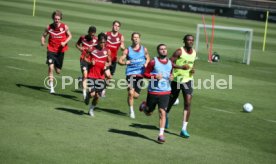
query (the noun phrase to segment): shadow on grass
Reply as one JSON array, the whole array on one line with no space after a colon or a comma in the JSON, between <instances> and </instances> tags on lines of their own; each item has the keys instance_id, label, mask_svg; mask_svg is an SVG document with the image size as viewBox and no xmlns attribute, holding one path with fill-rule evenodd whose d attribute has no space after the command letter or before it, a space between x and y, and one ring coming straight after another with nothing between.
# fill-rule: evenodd
<instances>
[{"instance_id":1,"label":"shadow on grass","mask_svg":"<svg viewBox=\"0 0 276 164\"><path fill-rule=\"evenodd\" d=\"M140 134L136 132L123 130L115 129L110 129L107 131L114 133L121 134L129 136L136 137L144 139L155 142L155 143L159 143L160 144L159 142L148 137L144 135Z\"/></svg>"},{"instance_id":2,"label":"shadow on grass","mask_svg":"<svg viewBox=\"0 0 276 164\"><path fill-rule=\"evenodd\" d=\"M87 115L88 115L88 114L81 110L68 108L62 107L58 107L54 109L58 110L63 111L75 114L80 115L85 115L83 114Z\"/></svg>"},{"instance_id":3,"label":"shadow on grass","mask_svg":"<svg viewBox=\"0 0 276 164\"><path fill-rule=\"evenodd\" d=\"M103 108L95 107L95 110L101 112L101 111L109 113L118 115L122 116L126 116L128 114L123 112L122 112L119 110L115 109L111 109Z\"/></svg>"},{"instance_id":4,"label":"shadow on grass","mask_svg":"<svg viewBox=\"0 0 276 164\"><path fill-rule=\"evenodd\" d=\"M131 123L133 124L129 125L130 127L139 128L147 129L152 130L158 130L160 129L156 126L152 125L147 125L135 123ZM171 131L165 130L165 133L177 136L180 136L178 134L170 132Z\"/></svg>"},{"instance_id":5,"label":"shadow on grass","mask_svg":"<svg viewBox=\"0 0 276 164\"><path fill-rule=\"evenodd\" d=\"M83 93L83 91L79 90L72 90L72 92L79 93Z\"/></svg>"},{"instance_id":6,"label":"shadow on grass","mask_svg":"<svg viewBox=\"0 0 276 164\"><path fill-rule=\"evenodd\" d=\"M16 86L20 88L21 87L23 87L31 89L40 91L45 92L49 92L49 90L44 87L39 86L35 86L23 84L16 84ZM83 102L79 100L78 100L76 96L65 94L55 93L50 95L58 96L69 99L80 102Z\"/></svg>"}]
</instances>

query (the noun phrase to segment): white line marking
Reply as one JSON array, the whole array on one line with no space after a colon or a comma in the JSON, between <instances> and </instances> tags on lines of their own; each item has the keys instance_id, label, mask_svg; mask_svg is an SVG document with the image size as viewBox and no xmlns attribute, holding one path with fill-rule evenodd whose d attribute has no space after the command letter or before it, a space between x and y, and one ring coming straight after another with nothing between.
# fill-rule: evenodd
<instances>
[{"instance_id":1,"label":"white line marking","mask_svg":"<svg viewBox=\"0 0 276 164\"><path fill-rule=\"evenodd\" d=\"M29 57L27 56L32 56L32 54L17 54L20 56L24 56Z\"/></svg>"},{"instance_id":2,"label":"white line marking","mask_svg":"<svg viewBox=\"0 0 276 164\"><path fill-rule=\"evenodd\" d=\"M276 121L274 120L264 119L264 120L269 122L276 123Z\"/></svg>"},{"instance_id":3,"label":"white line marking","mask_svg":"<svg viewBox=\"0 0 276 164\"><path fill-rule=\"evenodd\" d=\"M216 111L221 112L232 114L234 114L234 112L232 112L220 109L211 107L203 107L203 108L212 110Z\"/></svg>"},{"instance_id":4,"label":"white line marking","mask_svg":"<svg viewBox=\"0 0 276 164\"><path fill-rule=\"evenodd\" d=\"M15 67L11 66L5 66L8 68L22 71L25 71L25 69Z\"/></svg>"}]
</instances>

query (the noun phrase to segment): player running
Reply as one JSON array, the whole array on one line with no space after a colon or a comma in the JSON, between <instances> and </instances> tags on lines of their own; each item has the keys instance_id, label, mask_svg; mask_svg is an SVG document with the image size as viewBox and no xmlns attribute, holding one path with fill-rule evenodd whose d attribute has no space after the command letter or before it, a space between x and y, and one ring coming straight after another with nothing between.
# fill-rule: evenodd
<instances>
[{"instance_id":1,"label":"player running","mask_svg":"<svg viewBox=\"0 0 276 164\"><path fill-rule=\"evenodd\" d=\"M128 83L128 97L127 99L129 107L130 117L134 119L135 115L133 107L134 103L134 97L135 99L139 97L141 90L142 85L143 87L143 75L145 67L146 67L150 60L150 57L147 48L140 44L140 33L136 32L133 32L131 36L132 44L131 46L124 50L122 55L119 59L119 64L124 65L126 65L126 79Z\"/></svg>"},{"instance_id":2,"label":"player running","mask_svg":"<svg viewBox=\"0 0 276 164\"><path fill-rule=\"evenodd\" d=\"M87 95L85 99L85 102L88 106L90 98L92 98L91 106L89 108L89 114L90 116L94 116L94 109L97 104L102 91L104 90L106 86L105 77L105 68L111 64L110 50L105 47L106 41L107 41L107 37L104 33L100 33L98 36L98 44L94 47L92 49L89 57L85 57L85 60L91 64L90 68L88 72L88 91Z\"/></svg>"},{"instance_id":3,"label":"player running","mask_svg":"<svg viewBox=\"0 0 276 164\"><path fill-rule=\"evenodd\" d=\"M159 123L160 131L157 139L160 143L164 143L165 141L164 133L166 117L166 112L170 97L171 89L170 82L173 78L172 73L171 75L172 69L172 65L171 61L167 58L167 46L164 44L159 44L157 47L158 57L154 57L149 63L145 70L144 77L150 79L148 89L147 100L143 102L140 106L140 111L142 111L148 116L152 114L152 113L155 109L156 105L158 105L159 113Z\"/></svg>"},{"instance_id":4,"label":"player running","mask_svg":"<svg viewBox=\"0 0 276 164\"><path fill-rule=\"evenodd\" d=\"M77 49L80 50L81 54L80 59L80 66L82 74L82 80L83 96L85 100L87 89L87 76L89 68L89 63L84 60L85 56L88 55L87 52L88 51L92 49L92 47L96 46L98 38L95 36L96 32L96 27L94 26L90 26L88 30L88 34L86 35L81 35L76 44Z\"/></svg>"},{"instance_id":5,"label":"player running","mask_svg":"<svg viewBox=\"0 0 276 164\"><path fill-rule=\"evenodd\" d=\"M48 25L42 35L41 40L41 45L44 46L46 38L49 34L47 50L47 59L46 64L48 64L48 75L49 79L50 93L55 93L53 83L54 76L53 75L54 69L58 75L59 74L60 74L63 64L64 54L68 49L68 47L67 43L71 40L72 36L67 25L61 22L63 15L61 11L57 10L52 13L52 15L53 23Z\"/></svg>"}]
</instances>

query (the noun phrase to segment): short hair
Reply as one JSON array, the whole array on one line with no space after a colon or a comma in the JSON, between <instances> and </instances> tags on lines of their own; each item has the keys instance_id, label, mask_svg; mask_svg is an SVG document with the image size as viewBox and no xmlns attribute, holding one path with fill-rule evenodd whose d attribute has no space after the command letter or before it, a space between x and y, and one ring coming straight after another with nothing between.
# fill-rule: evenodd
<instances>
[{"instance_id":1,"label":"short hair","mask_svg":"<svg viewBox=\"0 0 276 164\"><path fill-rule=\"evenodd\" d=\"M190 38L190 36L194 38L194 36L190 34L188 34L184 36L183 40L186 41L189 36Z\"/></svg>"},{"instance_id":2,"label":"short hair","mask_svg":"<svg viewBox=\"0 0 276 164\"><path fill-rule=\"evenodd\" d=\"M107 35L104 33L102 32L98 34L98 41L101 41L103 39L107 40Z\"/></svg>"},{"instance_id":3,"label":"short hair","mask_svg":"<svg viewBox=\"0 0 276 164\"><path fill-rule=\"evenodd\" d=\"M113 25L116 23L120 24L118 25L121 26L121 22L117 20L114 20L112 24Z\"/></svg>"},{"instance_id":4,"label":"short hair","mask_svg":"<svg viewBox=\"0 0 276 164\"><path fill-rule=\"evenodd\" d=\"M62 19L63 15L61 11L59 10L55 10L52 14L52 20L53 18L53 21L55 16L60 16L60 19Z\"/></svg>"},{"instance_id":5,"label":"short hair","mask_svg":"<svg viewBox=\"0 0 276 164\"><path fill-rule=\"evenodd\" d=\"M91 33L96 33L96 27L94 26L90 26L88 30L88 33L93 32Z\"/></svg>"},{"instance_id":6,"label":"short hair","mask_svg":"<svg viewBox=\"0 0 276 164\"><path fill-rule=\"evenodd\" d=\"M131 38L134 38L132 37L136 34L138 34L140 38L141 36L142 35L138 32L134 32L131 34Z\"/></svg>"},{"instance_id":7,"label":"short hair","mask_svg":"<svg viewBox=\"0 0 276 164\"><path fill-rule=\"evenodd\" d=\"M159 44L157 47L157 51L159 51L159 48L162 46L166 46L166 45L162 43L163 44Z\"/></svg>"}]
</instances>

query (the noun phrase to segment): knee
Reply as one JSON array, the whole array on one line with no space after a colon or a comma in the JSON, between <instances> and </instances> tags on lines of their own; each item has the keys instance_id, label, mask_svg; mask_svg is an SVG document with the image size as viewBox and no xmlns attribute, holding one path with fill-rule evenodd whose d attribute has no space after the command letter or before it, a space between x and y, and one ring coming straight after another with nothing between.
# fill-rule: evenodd
<instances>
[{"instance_id":1,"label":"knee","mask_svg":"<svg viewBox=\"0 0 276 164\"><path fill-rule=\"evenodd\" d=\"M191 106L191 104L189 103L185 103L184 106L184 110L190 110Z\"/></svg>"}]
</instances>

